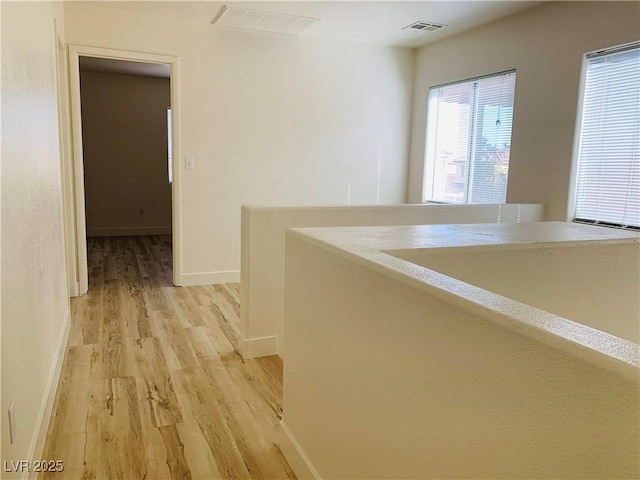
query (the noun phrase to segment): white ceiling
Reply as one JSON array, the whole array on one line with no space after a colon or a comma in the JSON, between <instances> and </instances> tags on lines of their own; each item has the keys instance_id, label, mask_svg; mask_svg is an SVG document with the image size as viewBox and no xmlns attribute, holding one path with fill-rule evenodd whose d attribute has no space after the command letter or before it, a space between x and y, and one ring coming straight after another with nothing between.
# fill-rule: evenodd
<instances>
[{"instance_id":1,"label":"white ceiling","mask_svg":"<svg viewBox=\"0 0 640 480\"><path fill-rule=\"evenodd\" d=\"M153 14L169 16L210 23L224 5L275 13L320 18L300 35L380 45L416 47L495 20L542 3L541 1L464 1L460 0L436 1L429 0L415 1L211 1L186 1L90 1L92 5L124 9ZM429 33L401 30L406 26L418 20L448 25L438 31ZM228 27L210 25L215 29Z\"/></svg>"}]
</instances>

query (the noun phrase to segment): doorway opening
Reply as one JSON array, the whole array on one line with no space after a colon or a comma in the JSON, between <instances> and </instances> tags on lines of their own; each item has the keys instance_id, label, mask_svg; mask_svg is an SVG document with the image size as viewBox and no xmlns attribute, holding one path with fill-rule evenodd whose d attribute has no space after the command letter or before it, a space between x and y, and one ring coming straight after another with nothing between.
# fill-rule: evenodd
<instances>
[{"instance_id":1,"label":"doorway opening","mask_svg":"<svg viewBox=\"0 0 640 480\"><path fill-rule=\"evenodd\" d=\"M91 283L122 278L164 286L181 285L179 245L179 169L172 158L179 158L178 150L177 58L130 52L71 46L69 52L74 163L78 289L75 293L81 295L87 292Z\"/></svg>"}]
</instances>

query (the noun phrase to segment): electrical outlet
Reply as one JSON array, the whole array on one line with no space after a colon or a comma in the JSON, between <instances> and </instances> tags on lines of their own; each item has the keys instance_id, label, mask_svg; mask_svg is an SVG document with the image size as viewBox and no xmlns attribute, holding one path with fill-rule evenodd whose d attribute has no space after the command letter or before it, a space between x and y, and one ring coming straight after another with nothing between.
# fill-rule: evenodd
<instances>
[{"instance_id":1,"label":"electrical outlet","mask_svg":"<svg viewBox=\"0 0 640 480\"><path fill-rule=\"evenodd\" d=\"M14 402L13 400L9 403L8 410L8 422L9 430L10 444L14 443L16 432L16 423L14 407Z\"/></svg>"},{"instance_id":2,"label":"electrical outlet","mask_svg":"<svg viewBox=\"0 0 640 480\"><path fill-rule=\"evenodd\" d=\"M145 208L141 207L139 209L139 215L143 215L145 214L144 209Z\"/></svg>"}]
</instances>

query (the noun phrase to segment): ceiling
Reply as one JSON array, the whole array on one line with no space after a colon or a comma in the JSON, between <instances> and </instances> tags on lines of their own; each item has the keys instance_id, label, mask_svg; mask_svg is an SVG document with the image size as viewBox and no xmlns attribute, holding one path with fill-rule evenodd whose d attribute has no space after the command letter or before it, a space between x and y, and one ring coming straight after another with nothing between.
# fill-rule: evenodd
<instances>
[{"instance_id":1,"label":"ceiling","mask_svg":"<svg viewBox=\"0 0 640 480\"><path fill-rule=\"evenodd\" d=\"M460 0L436 1L428 0L416 1L230 1L90 1L91 5L130 10L146 13L181 18L194 21L210 23L224 5L288 15L320 18L300 35L378 45L408 47L417 47L495 20L543 3L539 1L464 1ZM447 25L446 27L434 32L417 32L402 28L417 21L423 21ZM210 26L215 29L230 28L214 25Z\"/></svg>"}]
</instances>

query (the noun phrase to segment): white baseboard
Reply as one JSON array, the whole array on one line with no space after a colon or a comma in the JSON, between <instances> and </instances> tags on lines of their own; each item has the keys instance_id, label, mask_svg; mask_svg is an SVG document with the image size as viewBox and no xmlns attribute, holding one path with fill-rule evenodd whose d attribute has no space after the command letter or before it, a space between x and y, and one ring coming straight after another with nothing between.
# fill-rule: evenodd
<instances>
[{"instance_id":1,"label":"white baseboard","mask_svg":"<svg viewBox=\"0 0 640 480\"><path fill-rule=\"evenodd\" d=\"M240 282L240 272L238 269L233 271L229 271L207 272L187 274L182 274L182 286L187 286L206 285L228 283L236 283Z\"/></svg>"},{"instance_id":2,"label":"white baseboard","mask_svg":"<svg viewBox=\"0 0 640 480\"><path fill-rule=\"evenodd\" d=\"M172 233L172 226L153 226L151 227L117 227L95 228L88 228L87 233L87 237L114 236L150 235L163 235Z\"/></svg>"},{"instance_id":3,"label":"white baseboard","mask_svg":"<svg viewBox=\"0 0 640 480\"><path fill-rule=\"evenodd\" d=\"M65 323L59 338L56 353L52 363L44 398L39 413L36 425L35 433L31 443L27 459L33 460L42 459L42 455L53 407L54 402L67 347L71 323L71 312L67 311ZM36 478L36 472L25 472L24 478Z\"/></svg>"},{"instance_id":4,"label":"white baseboard","mask_svg":"<svg viewBox=\"0 0 640 480\"><path fill-rule=\"evenodd\" d=\"M239 336L238 343L238 348L242 357L246 359L268 356L277 354L277 336L272 336L244 339Z\"/></svg>"},{"instance_id":5,"label":"white baseboard","mask_svg":"<svg viewBox=\"0 0 640 480\"><path fill-rule=\"evenodd\" d=\"M282 419L280 425L279 446L284 456L295 473L298 479L310 479L321 480L320 476L304 453L301 447L291 433Z\"/></svg>"}]
</instances>

